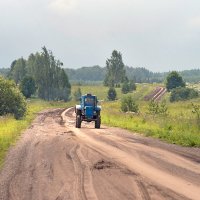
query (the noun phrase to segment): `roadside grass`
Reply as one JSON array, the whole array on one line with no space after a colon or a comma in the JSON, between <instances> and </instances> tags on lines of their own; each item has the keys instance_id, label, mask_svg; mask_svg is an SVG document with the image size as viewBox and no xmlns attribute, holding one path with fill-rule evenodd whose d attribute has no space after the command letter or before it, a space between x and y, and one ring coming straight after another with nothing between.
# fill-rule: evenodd
<instances>
[{"instance_id":1,"label":"roadside grass","mask_svg":"<svg viewBox=\"0 0 200 200\"><path fill-rule=\"evenodd\" d=\"M101 99L105 101L101 102L102 108L102 123L110 126L119 127L130 130L130 131L140 133L146 136L149 136L161 139L170 143L177 144L184 146L189 146L200 147L200 132L195 115L192 112L192 102L196 104L200 105L200 98L194 99L187 101L183 101L172 103L169 102L169 93L166 94L163 99L166 101L168 109L168 115L164 116L160 115L150 115L148 112L148 102L143 100L145 95L149 93L157 86L163 86L160 84L137 84L137 90L131 93L125 95L121 93L121 88L117 88L118 100L113 102L106 101L106 99L108 88L103 86L73 86L73 90L79 87L81 88L82 94L88 93L92 93L97 95ZM139 106L139 114L124 113L120 111L121 103L120 98L127 95L131 95Z\"/></svg>"},{"instance_id":2,"label":"roadside grass","mask_svg":"<svg viewBox=\"0 0 200 200\"><path fill-rule=\"evenodd\" d=\"M15 120L13 116L10 115L3 117L0 118L0 166L2 166L5 155L11 145L15 144L15 143L17 139L23 131L24 130L28 127L36 116L38 112L50 108L63 108L68 107L74 105L74 102L66 102L68 103L62 102L48 102L37 99L30 99L28 102L28 107L26 116L21 120Z\"/></svg>"},{"instance_id":3,"label":"roadside grass","mask_svg":"<svg viewBox=\"0 0 200 200\"><path fill-rule=\"evenodd\" d=\"M102 106L103 106L102 115L102 123L103 123L109 126L119 127L130 130L134 132L140 133L146 136L150 136L164 140L170 143L177 144L185 146L191 146L200 147L200 132L195 118L191 112L191 106L189 102L184 105L185 111L186 109L186 114L183 115L183 105L169 105L169 114L166 116L153 116L147 113L147 107L144 103L140 105L140 109L144 111L138 114L124 113L120 111L120 101L112 103L110 102L104 102Z\"/></svg>"}]
</instances>

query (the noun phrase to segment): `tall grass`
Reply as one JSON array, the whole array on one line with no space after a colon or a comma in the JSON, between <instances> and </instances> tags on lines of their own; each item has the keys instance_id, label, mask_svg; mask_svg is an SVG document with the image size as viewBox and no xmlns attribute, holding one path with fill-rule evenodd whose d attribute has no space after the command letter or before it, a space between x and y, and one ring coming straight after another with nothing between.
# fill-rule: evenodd
<instances>
[{"instance_id":1,"label":"tall grass","mask_svg":"<svg viewBox=\"0 0 200 200\"><path fill-rule=\"evenodd\" d=\"M68 107L75 104L72 102L65 103L63 102L48 102L36 99L31 99L28 103L28 108L27 115L21 120L15 120L13 116L10 115L3 117L0 118L0 166L1 166L6 153L10 146L15 143L16 139L19 137L23 130L25 130L31 123L36 116L39 111L50 108L61 108Z\"/></svg>"},{"instance_id":2,"label":"tall grass","mask_svg":"<svg viewBox=\"0 0 200 200\"><path fill-rule=\"evenodd\" d=\"M137 114L124 113L120 111L120 102L114 102L116 103L108 102L103 102L102 118L102 122L110 126L120 127L126 129L139 133L143 134L146 136L150 136L161 139L167 141L171 143L178 144L185 146L193 146L200 147L200 131L196 122L195 118L191 112L190 107L188 102L187 107L186 114L182 114L182 106L176 105L170 106L169 112L168 116L152 116L146 112L142 112ZM146 105L143 104L143 110L146 110ZM142 105L141 103L140 109Z\"/></svg>"}]
</instances>

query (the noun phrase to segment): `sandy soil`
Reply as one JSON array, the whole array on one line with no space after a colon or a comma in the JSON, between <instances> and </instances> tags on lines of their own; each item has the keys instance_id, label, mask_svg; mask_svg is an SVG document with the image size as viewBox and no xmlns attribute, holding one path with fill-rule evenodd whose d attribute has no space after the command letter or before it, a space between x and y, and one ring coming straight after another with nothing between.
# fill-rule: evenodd
<instances>
[{"instance_id":1,"label":"sandy soil","mask_svg":"<svg viewBox=\"0 0 200 200\"><path fill-rule=\"evenodd\" d=\"M71 108L65 111L60 109L56 109L40 113L37 118L29 129L27 129L16 145L9 152L4 166L0 173L0 200L40 200L104 200L163 199L200 199L200 149L190 148L185 148L174 145L167 144L157 140L140 136L118 128L109 128L104 126L100 129L94 129L94 123L82 123L82 128L77 130L74 126L75 117Z\"/></svg>"}]
</instances>

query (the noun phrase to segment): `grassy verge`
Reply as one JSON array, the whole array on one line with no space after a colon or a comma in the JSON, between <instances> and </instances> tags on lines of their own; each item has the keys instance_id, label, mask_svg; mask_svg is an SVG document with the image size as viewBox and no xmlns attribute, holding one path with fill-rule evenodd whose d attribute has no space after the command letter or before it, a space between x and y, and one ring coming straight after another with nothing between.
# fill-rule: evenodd
<instances>
[{"instance_id":1,"label":"grassy verge","mask_svg":"<svg viewBox=\"0 0 200 200\"><path fill-rule=\"evenodd\" d=\"M63 102L48 102L36 99L31 99L28 103L28 109L26 117L23 118L25 119L20 120L16 120L11 116L1 117L0 120L0 166L1 166L6 153L10 146L15 143L16 139L19 137L23 130L25 130L31 123L36 116L38 112L39 112L45 109L52 108L61 108L68 107L74 105L74 103L72 102L65 103Z\"/></svg>"},{"instance_id":2,"label":"grassy verge","mask_svg":"<svg viewBox=\"0 0 200 200\"><path fill-rule=\"evenodd\" d=\"M191 107L189 102L184 105L186 111L184 115L181 108L183 105L178 103L169 106L169 115L164 117L160 116L153 116L146 113L148 112L143 112L139 114L128 114L120 112L120 102L114 102L116 103L108 102L104 102L103 105L102 118L102 122L107 125L112 126L119 127L143 134L146 136L150 136L164 140L168 142L185 146L191 146L200 147L200 131L197 124L196 120L191 113ZM140 107L142 106L141 110L145 110L147 106L143 103Z\"/></svg>"}]
</instances>

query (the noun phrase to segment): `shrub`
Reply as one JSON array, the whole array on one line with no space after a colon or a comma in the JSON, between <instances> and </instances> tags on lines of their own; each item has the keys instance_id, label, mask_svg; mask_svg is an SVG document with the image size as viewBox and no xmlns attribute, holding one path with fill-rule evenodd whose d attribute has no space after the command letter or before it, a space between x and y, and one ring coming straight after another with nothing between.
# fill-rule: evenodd
<instances>
[{"instance_id":1,"label":"shrub","mask_svg":"<svg viewBox=\"0 0 200 200\"><path fill-rule=\"evenodd\" d=\"M132 96L127 96L123 98L121 102L121 110L124 112L129 112L127 111L132 112L138 112L139 108L138 110L138 106L135 102Z\"/></svg>"},{"instance_id":2,"label":"shrub","mask_svg":"<svg viewBox=\"0 0 200 200\"><path fill-rule=\"evenodd\" d=\"M131 91L136 90L136 85L134 81L132 80L130 80L129 85L129 90Z\"/></svg>"},{"instance_id":3,"label":"shrub","mask_svg":"<svg viewBox=\"0 0 200 200\"><path fill-rule=\"evenodd\" d=\"M122 89L121 90L123 94L126 94L133 91L134 90L136 90L136 86L134 81L133 80L129 81L128 80L126 81L122 84Z\"/></svg>"},{"instance_id":4,"label":"shrub","mask_svg":"<svg viewBox=\"0 0 200 200\"><path fill-rule=\"evenodd\" d=\"M21 118L25 115L26 109L26 102L23 96L20 92L16 85L15 86L14 82L7 80L1 77L0 78L0 115L13 114L16 119L20 119Z\"/></svg>"},{"instance_id":5,"label":"shrub","mask_svg":"<svg viewBox=\"0 0 200 200\"><path fill-rule=\"evenodd\" d=\"M82 95L81 89L79 87L74 93L74 97L75 101L79 101Z\"/></svg>"},{"instance_id":6,"label":"shrub","mask_svg":"<svg viewBox=\"0 0 200 200\"><path fill-rule=\"evenodd\" d=\"M165 101L164 101L160 103L153 100L151 100L149 104L149 108L148 109L150 114L154 115L158 114L165 115L167 114L167 111L168 109Z\"/></svg>"},{"instance_id":7,"label":"shrub","mask_svg":"<svg viewBox=\"0 0 200 200\"><path fill-rule=\"evenodd\" d=\"M117 94L115 88L111 87L110 89L109 87L108 93L108 97L107 95L108 100L112 101L116 100Z\"/></svg>"},{"instance_id":8,"label":"shrub","mask_svg":"<svg viewBox=\"0 0 200 200\"><path fill-rule=\"evenodd\" d=\"M192 103L192 113L196 115L197 124L199 129L200 129L200 105L197 105Z\"/></svg>"},{"instance_id":9,"label":"shrub","mask_svg":"<svg viewBox=\"0 0 200 200\"><path fill-rule=\"evenodd\" d=\"M172 102L176 101L187 100L198 97L199 96L198 91L195 90L190 88L189 88L180 87L176 88L171 91L170 100Z\"/></svg>"},{"instance_id":10,"label":"shrub","mask_svg":"<svg viewBox=\"0 0 200 200\"><path fill-rule=\"evenodd\" d=\"M122 89L121 90L123 94L127 94L129 91L129 85L127 81L122 84Z\"/></svg>"}]
</instances>

